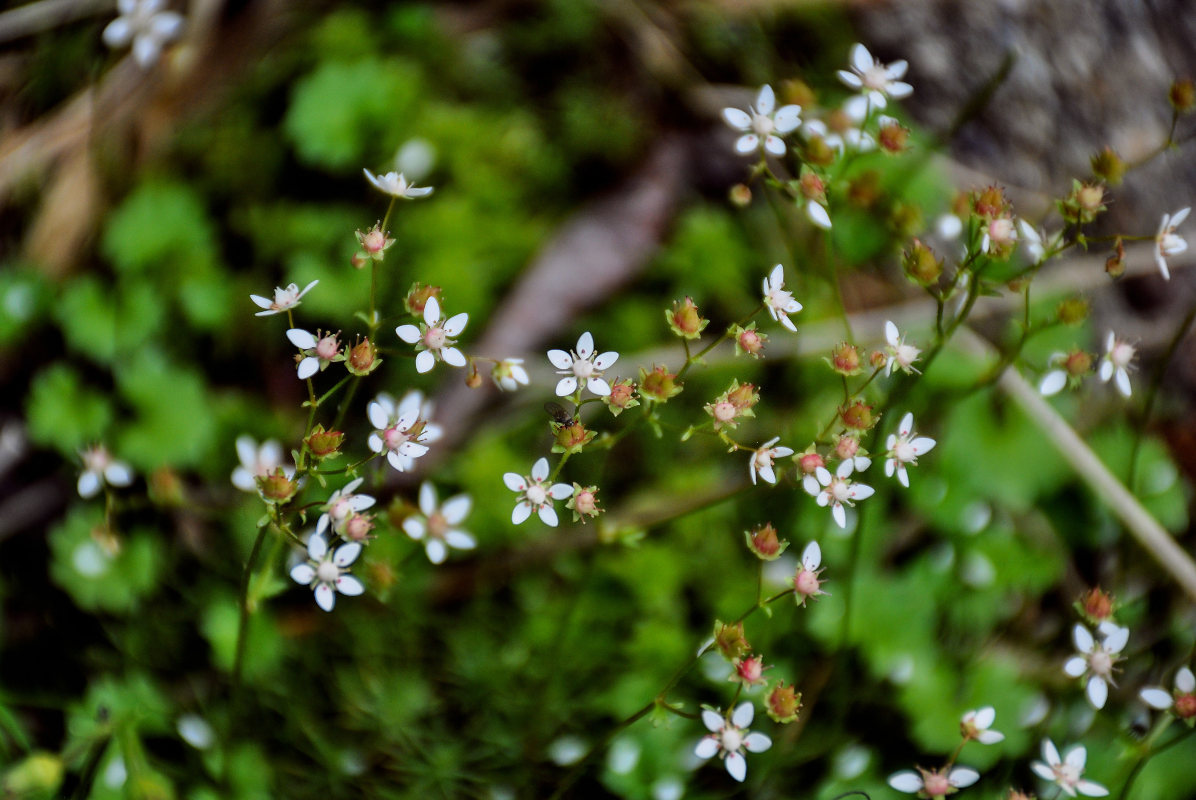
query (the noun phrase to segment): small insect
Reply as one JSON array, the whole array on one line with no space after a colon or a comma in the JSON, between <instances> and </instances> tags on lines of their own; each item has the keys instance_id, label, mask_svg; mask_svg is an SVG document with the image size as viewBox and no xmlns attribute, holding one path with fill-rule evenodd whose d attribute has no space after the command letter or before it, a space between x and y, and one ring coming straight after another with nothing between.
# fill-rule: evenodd
<instances>
[{"instance_id":1,"label":"small insect","mask_svg":"<svg viewBox=\"0 0 1196 800\"><path fill-rule=\"evenodd\" d=\"M544 409L554 422L561 425L568 425L573 423L573 416L561 405L553 401L544 402Z\"/></svg>"}]
</instances>

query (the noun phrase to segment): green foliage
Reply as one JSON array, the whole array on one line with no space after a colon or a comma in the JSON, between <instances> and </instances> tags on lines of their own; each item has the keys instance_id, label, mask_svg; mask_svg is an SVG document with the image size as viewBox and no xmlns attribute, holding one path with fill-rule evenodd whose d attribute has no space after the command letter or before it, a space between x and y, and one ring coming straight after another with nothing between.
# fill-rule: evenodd
<instances>
[{"instance_id":1,"label":"green foliage","mask_svg":"<svg viewBox=\"0 0 1196 800\"><path fill-rule=\"evenodd\" d=\"M136 411L129 424L123 427L117 439L117 452L144 471L161 465L196 466L213 447L214 419L204 380L196 371L173 365L158 351L147 349L129 359L116 370L117 383L121 394ZM186 425L180 425L179 420L186 420Z\"/></svg>"},{"instance_id":2,"label":"green foliage","mask_svg":"<svg viewBox=\"0 0 1196 800\"><path fill-rule=\"evenodd\" d=\"M26 403L26 415L30 437L39 444L55 448L61 453L73 459L78 450L101 439L113 419L113 410L110 400L103 394L85 385L78 373L66 364L60 363L48 367L35 376Z\"/></svg>"},{"instance_id":3,"label":"green foliage","mask_svg":"<svg viewBox=\"0 0 1196 800\"><path fill-rule=\"evenodd\" d=\"M162 545L153 531L135 529L126 535L105 530L103 514L95 507L80 506L72 510L65 519L50 532L48 538L53 558L50 573L56 583L82 608L89 611L127 612L137 609L158 584L164 567Z\"/></svg>"},{"instance_id":4,"label":"green foliage","mask_svg":"<svg viewBox=\"0 0 1196 800\"><path fill-rule=\"evenodd\" d=\"M122 273L150 275L157 274L175 276L210 266L216 256L215 233L201 197L185 184L174 180L150 179L138 186L110 216L101 244L101 249L106 258Z\"/></svg>"}]
</instances>

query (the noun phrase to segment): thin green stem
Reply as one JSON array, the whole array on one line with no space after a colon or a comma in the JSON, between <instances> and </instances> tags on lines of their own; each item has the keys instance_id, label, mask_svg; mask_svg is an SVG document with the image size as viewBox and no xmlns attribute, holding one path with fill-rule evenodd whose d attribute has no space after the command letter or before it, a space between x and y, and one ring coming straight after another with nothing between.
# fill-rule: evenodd
<instances>
[{"instance_id":1,"label":"thin green stem","mask_svg":"<svg viewBox=\"0 0 1196 800\"><path fill-rule=\"evenodd\" d=\"M240 594L240 612L232 679L232 686L233 708L240 689L241 682L249 616L249 589L253 570L270 526L274 522L260 527L242 574Z\"/></svg>"}]
</instances>

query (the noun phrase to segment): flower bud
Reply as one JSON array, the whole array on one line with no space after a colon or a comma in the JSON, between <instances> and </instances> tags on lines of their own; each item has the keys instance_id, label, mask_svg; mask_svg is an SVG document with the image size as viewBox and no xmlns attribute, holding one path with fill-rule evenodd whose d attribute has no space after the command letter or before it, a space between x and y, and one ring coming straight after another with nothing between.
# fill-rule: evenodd
<instances>
[{"instance_id":1,"label":"flower bud","mask_svg":"<svg viewBox=\"0 0 1196 800\"><path fill-rule=\"evenodd\" d=\"M862 401L857 401L849 406L840 408L840 416L845 426L852 430L865 431L871 429L875 424L877 420L872 413L872 406L866 404Z\"/></svg>"},{"instance_id":2,"label":"flower bud","mask_svg":"<svg viewBox=\"0 0 1196 800\"><path fill-rule=\"evenodd\" d=\"M1073 180L1073 189L1059 204L1061 214L1066 221L1075 224L1084 224L1092 222L1098 214L1106 210L1104 203L1105 188L1101 183L1083 183Z\"/></svg>"},{"instance_id":3,"label":"flower bud","mask_svg":"<svg viewBox=\"0 0 1196 800\"><path fill-rule=\"evenodd\" d=\"M177 472L166 466L162 466L151 473L148 479L148 491L151 499L157 506L172 507L182 506L185 501L185 487Z\"/></svg>"},{"instance_id":4,"label":"flower bud","mask_svg":"<svg viewBox=\"0 0 1196 800\"><path fill-rule=\"evenodd\" d=\"M878 370L884 368L889 360L887 356L883 351L875 350L869 354L869 364L873 369Z\"/></svg>"},{"instance_id":5,"label":"flower bud","mask_svg":"<svg viewBox=\"0 0 1196 800\"><path fill-rule=\"evenodd\" d=\"M705 327L709 324L709 320L702 318L696 306L690 297L686 297L683 301L674 302L672 308L665 311L666 320L674 334L689 340L698 339Z\"/></svg>"},{"instance_id":6,"label":"flower bud","mask_svg":"<svg viewBox=\"0 0 1196 800\"><path fill-rule=\"evenodd\" d=\"M341 529L346 539L350 541L361 542L371 538L370 533L375 526L371 518L359 513L354 513L349 519L345 521Z\"/></svg>"},{"instance_id":7,"label":"flower bud","mask_svg":"<svg viewBox=\"0 0 1196 800\"><path fill-rule=\"evenodd\" d=\"M386 250L390 248L396 241L383 231L380 224L376 224L366 232L357 231L356 235L362 250L358 255L379 262L384 259Z\"/></svg>"},{"instance_id":8,"label":"flower bud","mask_svg":"<svg viewBox=\"0 0 1196 800\"><path fill-rule=\"evenodd\" d=\"M1097 586L1084 593L1077 602L1077 607L1081 614L1090 624L1097 625L1101 622L1112 618L1115 608L1115 603L1112 595L1104 592Z\"/></svg>"},{"instance_id":9,"label":"flower bud","mask_svg":"<svg viewBox=\"0 0 1196 800\"><path fill-rule=\"evenodd\" d=\"M795 721L802 706L801 701L802 694L797 692L793 686L786 686L782 681L770 691L765 700L765 708L768 715L774 722L785 724Z\"/></svg>"},{"instance_id":10,"label":"flower bud","mask_svg":"<svg viewBox=\"0 0 1196 800\"><path fill-rule=\"evenodd\" d=\"M747 654L751 650L744 634L744 626L742 621L734 623L724 623L716 620L714 627L714 644L716 648L726 659L733 661Z\"/></svg>"},{"instance_id":11,"label":"flower bud","mask_svg":"<svg viewBox=\"0 0 1196 800\"><path fill-rule=\"evenodd\" d=\"M746 543L751 552L764 561L772 561L779 557L790 544L786 541L782 541L778 538L775 528L770 524L766 524L751 531L745 532Z\"/></svg>"},{"instance_id":12,"label":"flower bud","mask_svg":"<svg viewBox=\"0 0 1196 800\"><path fill-rule=\"evenodd\" d=\"M322 424L317 424L310 434L304 441L309 452L316 460L320 460L338 455L344 440L345 434L339 431L326 431Z\"/></svg>"},{"instance_id":13,"label":"flower bud","mask_svg":"<svg viewBox=\"0 0 1196 800\"><path fill-rule=\"evenodd\" d=\"M296 493L299 488L297 482L288 477L282 468L278 466L274 473L257 477L256 482L261 496L267 503L280 504L288 502Z\"/></svg>"},{"instance_id":14,"label":"flower bud","mask_svg":"<svg viewBox=\"0 0 1196 800\"><path fill-rule=\"evenodd\" d=\"M639 402L635 398L635 384L629 379L622 379L610 382L611 388L611 395L601 398L614 417L620 415L624 410L638 406Z\"/></svg>"},{"instance_id":15,"label":"flower bud","mask_svg":"<svg viewBox=\"0 0 1196 800\"><path fill-rule=\"evenodd\" d=\"M890 154L898 154L904 152L908 147L908 139L910 131L895 120L890 120L880 126L877 136L877 140L881 149Z\"/></svg>"},{"instance_id":16,"label":"flower bud","mask_svg":"<svg viewBox=\"0 0 1196 800\"><path fill-rule=\"evenodd\" d=\"M596 495L599 491L596 486L588 486L584 487L574 482L574 493L565 506L573 512L573 521L585 523L587 518L596 518L603 510L598 505Z\"/></svg>"},{"instance_id":17,"label":"flower bud","mask_svg":"<svg viewBox=\"0 0 1196 800\"><path fill-rule=\"evenodd\" d=\"M1072 296L1061 301L1057 307L1056 312L1059 321L1068 326L1077 326L1086 320L1090 311L1090 306L1087 300L1079 296Z\"/></svg>"},{"instance_id":18,"label":"flower bud","mask_svg":"<svg viewBox=\"0 0 1196 800\"><path fill-rule=\"evenodd\" d=\"M581 421L577 420L569 424L562 424L552 423L555 432L554 443L551 451L555 453L568 453L572 454L581 452L586 444L590 443L596 437L596 432L587 430Z\"/></svg>"},{"instance_id":19,"label":"flower bud","mask_svg":"<svg viewBox=\"0 0 1196 800\"><path fill-rule=\"evenodd\" d=\"M821 167L830 166L836 159L838 152L828 144L822 136L814 135L805 141L803 149L803 160L807 163Z\"/></svg>"},{"instance_id":20,"label":"flower bud","mask_svg":"<svg viewBox=\"0 0 1196 800\"><path fill-rule=\"evenodd\" d=\"M908 278L921 286L928 287L936 284L941 276L943 267L943 261L936 258L932 249L915 238L911 247L904 251L902 258L902 266L905 273Z\"/></svg>"},{"instance_id":21,"label":"flower bud","mask_svg":"<svg viewBox=\"0 0 1196 800\"><path fill-rule=\"evenodd\" d=\"M817 453L815 444L811 444L805 451L794 456L794 460L804 475L814 474L819 467L825 467L825 462L822 456Z\"/></svg>"},{"instance_id":22,"label":"flower bud","mask_svg":"<svg viewBox=\"0 0 1196 800\"><path fill-rule=\"evenodd\" d=\"M647 372L641 367L639 371L639 393L641 397L650 402L664 403L681 392L683 387L676 382L677 375L668 372L667 367L660 365L653 368L652 372Z\"/></svg>"},{"instance_id":23,"label":"flower bud","mask_svg":"<svg viewBox=\"0 0 1196 800\"><path fill-rule=\"evenodd\" d=\"M382 359L378 357L376 348L367 337L360 341L351 348L345 361L346 369L352 374L359 377L367 375L373 371L382 363Z\"/></svg>"},{"instance_id":24,"label":"flower bud","mask_svg":"<svg viewBox=\"0 0 1196 800\"><path fill-rule=\"evenodd\" d=\"M836 373L846 376L858 375L862 370L861 361L859 350L853 345L843 341L834 348L829 362L832 368Z\"/></svg>"},{"instance_id":25,"label":"flower bud","mask_svg":"<svg viewBox=\"0 0 1196 800\"><path fill-rule=\"evenodd\" d=\"M1115 241L1114 250L1114 254L1107 259L1105 267L1106 273L1113 279L1119 278L1125 273L1125 248L1122 240L1119 236Z\"/></svg>"},{"instance_id":26,"label":"flower bud","mask_svg":"<svg viewBox=\"0 0 1196 800\"><path fill-rule=\"evenodd\" d=\"M759 357L767 340L767 335L756 330L756 325L753 321L746 329L736 325L732 327L732 333L735 338L737 354L744 354L754 357Z\"/></svg>"},{"instance_id":27,"label":"flower bud","mask_svg":"<svg viewBox=\"0 0 1196 800\"><path fill-rule=\"evenodd\" d=\"M1126 168L1125 164L1117 153L1110 146L1091 157L1091 167L1095 176L1114 186L1119 185L1122 181Z\"/></svg>"},{"instance_id":28,"label":"flower bud","mask_svg":"<svg viewBox=\"0 0 1196 800\"><path fill-rule=\"evenodd\" d=\"M362 269L370 260L364 252L358 250L351 258L350 264L356 269Z\"/></svg>"},{"instance_id":29,"label":"flower bud","mask_svg":"<svg viewBox=\"0 0 1196 800\"><path fill-rule=\"evenodd\" d=\"M1010 205L1004 194L1004 190L996 185L987 187L973 194L972 207L973 213L985 220L991 221L1003 216L1007 216L1011 210Z\"/></svg>"},{"instance_id":30,"label":"flower bud","mask_svg":"<svg viewBox=\"0 0 1196 800\"><path fill-rule=\"evenodd\" d=\"M417 317L422 317L425 304L430 297L435 297L440 301L441 287L435 286L426 286L416 282L411 286L405 299L405 307L410 314Z\"/></svg>"},{"instance_id":31,"label":"flower bud","mask_svg":"<svg viewBox=\"0 0 1196 800\"><path fill-rule=\"evenodd\" d=\"M799 188L803 196L810 200L826 206L825 183L814 171L805 170L799 180Z\"/></svg>"},{"instance_id":32,"label":"flower bud","mask_svg":"<svg viewBox=\"0 0 1196 800\"><path fill-rule=\"evenodd\" d=\"M1092 371L1092 356L1084 350L1074 349L1067 353L1062 363L1062 367L1067 373L1070 378L1077 379L1085 376Z\"/></svg>"},{"instance_id":33,"label":"flower bud","mask_svg":"<svg viewBox=\"0 0 1196 800\"><path fill-rule=\"evenodd\" d=\"M861 452L858 436L854 435L845 435L837 437L834 447L834 455L840 460L854 459L857 455L862 456L867 456L866 452Z\"/></svg>"},{"instance_id":34,"label":"flower bud","mask_svg":"<svg viewBox=\"0 0 1196 800\"><path fill-rule=\"evenodd\" d=\"M768 668L763 665L763 657L759 655L736 659L732 663L733 671L728 680L740 683L745 687L757 686L766 682L763 676L764 671Z\"/></svg>"},{"instance_id":35,"label":"flower bud","mask_svg":"<svg viewBox=\"0 0 1196 800\"><path fill-rule=\"evenodd\" d=\"M748 206L752 199L752 193L750 187L742 183L738 183L729 190L728 197L730 203L739 208L743 208Z\"/></svg>"},{"instance_id":36,"label":"flower bud","mask_svg":"<svg viewBox=\"0 0 1196 800\"><path fill-rule=\"evenodd\" d=\"M1168 93L1170 105L1179 113L1187 113L1196 108L1196 85L1191 78L1176 80L1171 86Z\"/></svg>"},{"instance_id":37,"label":"flower bud","mask_svg":"<svg viewBox=\"0 0 1196 800\"><path fill-rule=\"evenodd\" d=\"M475 364L471 360L470 366L465 379L465 383L468 388L473 389L479 388L483 382Z\"/></svg>"}]
</instances>

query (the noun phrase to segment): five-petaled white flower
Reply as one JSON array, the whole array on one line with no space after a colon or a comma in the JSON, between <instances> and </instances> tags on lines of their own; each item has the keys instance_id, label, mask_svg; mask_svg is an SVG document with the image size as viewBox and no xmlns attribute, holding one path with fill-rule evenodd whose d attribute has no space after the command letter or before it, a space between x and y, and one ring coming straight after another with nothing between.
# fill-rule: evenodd
<instances>
[{"instance_id":1,"label":"five-petaled white flower","mask_svg":"<svg viewBox=\"0 0 1196 800\"><path fill-rule=\"evenodd\" d=\"M384 174L376 175L367 169L363 169L364 174L373 186L384 193L397 198L408 199L414 199L429 196L433 191L432 187L417 187L407 181L402 173L392 171Z\"/></svg>"},{"instance_id":2,"label":"five-petaled white flower","mask_svg":"<svg viewBox=\"0 0 1196 800\"><path fill-rule=\"evenodd\" d=\"M1020 241L1025 248L1030 260L1036 264L1042 261L1048 246L1054 247L1054 239L1052 238L1049 243L1041 232L1024 219L1018 219L1018 227L1020 231Z\"/></svg>"},{"instance_id":3,"label":"five-petaled white flower","mask_svg":"<svg viewBox=\"0 0 1196 800\"><path fill-rule=\"evenodd\" d=\"M123 48L131 43L134 60L143 68L148 68L158 60L162 47L179 36L184 23L183 16L175 12L161 10L164 4L163 0L116 0L119 16L108 24L102 33L104 43L114 49Z\"/></svg>"},{"instance_id":4,"label":"five-petaled white flower","mask_svg":"<svg viewBox=\"0 0 1196 800\"><path fill-rule=\"evenodd\" d=\"M412 540L423 541L428 559L434 564L440 564L446 560L449 548L468 550L476 547L476 540L470 533L457 528L471 510L471 498L464 494L451 497L442 504L438 503L436 490L430 482L424 482L420 488L418 503L421 514L410 515L401 523L404 530Z\"/></svg>"},{"instance_id":5,"label":"five-petaled white flower","mask_svg":"<svg viewBox=\"0 0 1196 800\"><path fill-rule=\"evenodd\" d=\"M301 351L302 356L297 365L297 374L299 379L306 379L324 369L341 355L338 335L330 333L323 334L318 337L303 329L293 328L286 332L288 340Z\"/></svg>"},{"instance_id":6,"label":"five-petaled white flower","mask_svg":"<svg viewBox=\"0 0 1196 800\"><path fill-rule=\"evenodd\" d=\"M730 776L741 783L746 778L746 762L744 751L763 752L771 748L772 742L768 736L748 729L754 717L754 707L751 702L744 702L734 709L729 720L724 715L710 709L704 709L701 715L703 723L711 733L701 739L695 749L695 755L703 759L709 759L717 754L723 761Z\"/></svg>"},{"instance_id":7,"label":"five-petaled white flower","mask_svg":"<svg viewBox=\"0 0 1196 800\"><path fill-rule=\"evenodd\" d=\"M815 497L818 505L822 507L830 506L833 518L840 528L846 528L846 514L844 506L853 506L855 501L866 499L874 494L874 489L867 485L854 482L850 477L854 469L853 461L849 459L841 461L834 476L824 467L817 467L813 475L809 474L804 476L802 485L807 493Z\"/></svg>"},{"instance_id":8,"label":"five-petaled white flower","mask_svg":"<svg viewBox=\"0 0 1196 800\"><path fill-rule=\"evenodd\" d=\"M336 592L350 597L360 595L364 592L364 585L348 572L348 568L362 551L362 544L355 542L345 544L330 552L327 540L322 535L312 534L307 543L308 562L295 565L289 573L294 581L313 587L316 602L323 610L330 611L334 608Z\"/></svg>"},{"instance_id":9,"label":"five-petaled white flower","mask_svg":"<svg viewBox=\"0 0 1196 800\"><path fill-rule=\"evenodd\" d=\"M995 719L995 709L991 706L974 710L966 711L961 720L961 733L965 739L975 740L981 744L994 744L1004 740L1004 733L990 729Z\"/></svg>"},{"instance_id":10,"label":"five-petaled white flower","mask_svg":"<svg viewBox=\"0 0 1196 800\"><path fill-rule=\"evenodd\" d=\"M266 310L255 312L255 316L264 316L282 313L300 304L300 299L320 281L311 281L301 292L294 282L283 288L276 288L272 299L256 295L249 296L256 306Z\"/></svg>"},{"instance_id":11,"label":"five-petaled white flower","mask_svg":"<svg viewBox=\"0 0 1196 800\"><path fill-rule=\"evenodd\" d=\"M1064 758L1060 758L1058 750L1050 739L1045 739L1042 744L1043 761L1034 761L1031 765L1032 770L1045 780L1055 782L1067 796L1075 797L1077 793L1093 797L1100 797L1108 795L1108 790L1103 786L1092 781L1082 779L1086 758L1086 749L1081 745L1075 745L1069 750Z\"/></svg>"},{"instance_id":12,"label":"five-petaled white flower","mask_svg":"<svg viewBox=\"0 0 1196 800\"><path fill-rule=\"evenodd\" d=\"M1174 688L1171 693L1160 687L1146 687L1140 691L1139 696L1147 705L1160 710L1174 708L1176 716L1182 719L1190 720L1196 717L1196 676L1190 668L1184 666L1177 671L1174 681Z\"/></svg>"},{"instance_id":13,"label":"five-petaled white flower","mask_svg":"<svg viewBox=\"0 0 1196 800\"><path fill-rule=\"evenodd\" d=\"M425 440L425 427L422 423L421 412L422 395L410 391L397 404L389 394L381 393L367 408L368 418L376 430L369 436L368 443L371 450L379 454L385 454L392 467L401 472L405 471L412 466L412 460L427 453L428 447L420 442Z\"/></svg>"},{"instance_id":14,"label":"five-petaled white flower","mask_svg":"<svg viewBox=\"0 0 1196 800\"><path fill-rule=\"evenodd\" d=\"M907 413L902 419L897 432L889 435L886 445L887 449L885 467L886 477L892 477L895 472L899 482L908 489L909 483L906 465L916 465L918 457L928 452L935 447L936 441L928 437L918 437L913 430L914 421L911 413Z\"/></svg>"},{"instance_id":15,"label":"five-petaled white flower","mask_svg":"<svg viewBox=\"0 0 1196 800\"><path fill-rule=\"evenodd\" d=\"M768 484L776 484L776 479L773 464L775 458L781 458L794 454L792 448L781 446L774 446L780 437L774 437L752 452L749 463L749 474L754 486L757 481L757 475Z\"/></svg>"},{"instance_id":16,"label":"five-petaled white flower","mask_svg":"<svg viewBox=\"0 0 1196 800\"><path fill-rule=\"evenodd\" d=\"M789 319L789 314L800 312L803 307L789 292L784 290L784 274L782 264L776 264L768 277L764 278L762 287L763 301L772 318L791 331L796 332L795 324Z\"/></svg>"},{"instance_id":17,"label":"five-petaled white flower","mask_svg":"<svg viewBox=\"0 0 1196 800\"><path fill-rule=\"evenodd\" d=\"M797 105L787 105L775 110L775 95L770 85L764 85L758 93L754 107L747 112L737 108L723 108L722 117L729 126L744 133L735 142L736 153L747 154L761 148L775 156L785 155L785 145L780 137L790 133L801 125L801 107Z\"/></svg>"},{"instance_id":18,"label":"five-petaled white flower","mask_svg":"<svg viewBox=\"0 0 1196 800\"><path fill-rule=\"evenodd\" d=\"M1078 624L1073 628L1073 638L1078 654L1068 659L1063 668L1065 673L1074 678L1088 675L1086 694L1092 706L1099 710L1105 705L1114 667L1128 640L1129 629L1106 620L1100 623L1098 630L1101 635L1101 642L1097 642L1090 631L1085 626Z\"/></svg>"},{"instance_id":19,"label":"five-petaled white flower","mask_svg":"<svg viewBox=\"0 0 1196 800\"><path fill-rule=\"evenodd\" d=\"M820 576L821 570L821 549L816 541L811 541L803 551L800 563L791 581L793 588L797 605L804 606L807 599L829 593L821 590L822 580Z\"/></svg>"},{"instance_id":20,"label":"five-petaled white flower","mask_svg":"<svg viewBox=\"0 0 1196 800\"><path fill-rule=\"evenodd\" d=\"M970 767L954 766L947 770L927 770L919 767L917 771L909 770L897 772L889 777L888 782L891 787L899 791L910 793L918 793L920 797L933 798L940 798L973 784L979 779L979 773Z\"/></svg>"},{"instance_id":21,"label":"five-petaled white flower","mask_svg":"<svg viewBox=\"0 0 1196 800\"><path fill-rule=\"evenodd\" d=\"M564 483L546 484L549 477L549 467L547 459L541 457L533 465L530 476L522 476L516 473L510 472L504 474L503 481L508 488L520 495L512 514L512 524L519 524L526 520L534 510L544 524L553 527L557 526L558 518L553 506L553 501L567 499L573 495L573 485Z\"/></svg>"},{"instance_id":22,"label":"five-petaled white flower","mask_svg":"<svg viewBox=\"0 0 1196 800\"><path fill-rule=\"evenodd\" d=\"M133 472L127 464L112 457L107 448L102 445L96 445L79 452L84 467L78 479L77 489L80 496L86 499L95 496L105 484L115 487L126 487L133 482Z\"/></svg>"},{"instance_id":23,"label":"five-petaled white flower","mask_svg":"<svg viewBox=\"0 0 1196 800\"><path fill-rule=\"evenodd\" d=\"M876 108L885 108L888 98L901 99L911 95L914 89L911 85L900 80L906 73L909 64L904 60L899 60L886 65L875 59L862 43L855 43L850 52L850 70L841 70L837 72L840 81L868 98L870 106Z\"/></svg>"},{"instance_id":24,"label":"five-petaled white flower","mask_svg":"<svg viewBox=\"0 0 1196 800\"><path fill-rule=\"evenodd\" d=\"M885 321L885 337L888 345L886 349L887 356L886 369L886 376L890 375L895 367L906 373L919 373L912 365L919 357L921 350L904 342L904 337L893 321Z\"/></svg>"},{"instance_id":25,"label":"five-petaled white flower","mask_svg":"<svg viewBox=\"0 0 1196 800\"><path fill-rule=\"evenodd\" d=\"M1116 375L1115 381L1118 391L1125 397L1130 397L1132 392L1129 374L1136 351L1134 346L1123 340L1118 339L1113 332L1109 331L1106 342L1106 352L1102 357L1098 375L1102 382L1107 382Z\"/></svg>"},{"instance_id":26,"label":"five-petaled white flower","mask_svg":"<svg viewBox=\"0 0 1196 800\"><path fill-rule=\"evenodd\" d=\"M529 385L529 376L523 365L523 358L505 358L495 363L490 376L501 391L516 391L520 385Z\"/></svg>"},{"instance_id":27,"label":"five-petaled white flower","mask_svg":"<svg viewBox=\"0 0 1196 800\"><path fill-rule=\"evenodd\" d=\"M557 396L568 396L577 391L579 383L583 383L590 392L599 396L609 396L612 390L608 382L601 377L604 371L609 368L617 361L619 354L611 350L596 356L592 334L587 331L579 336L574 353L557 349L549 350L547 356L553 366L557 368L558 373L567 376L560 379L555 390Z\"/></svg>"},{"instance_id":28,"label":"five-petaled white flower","mask_svg":"<svg viewBox=\"0 0 1196 800\"><path fill-rule=\"evenodd\" d=\"M235 487L245 492L258 493L256 479L270 475L281 465L288 478L294 474L294 468L283 464L283 451L281 445L275 440L266 440L259 446L251 436L243 434L237 438L235 445L241 465L235 468L231 476L231 480Z\"/></svg>"},{"instance_id":29,"label":"five-petaled white flower","mask_svg":"<svg viewBox=\"0 0 1196 800\"><path fill-rule=\"evenodd\" d=\"M365 479L359 477L334 492L323 506L324 512L317 520L316 535L324 536L330 527L337 534L341 534L343 524L355 514L371 507L376 503L375 498L369 495L355 493Z\"/></svg>"},{"instance_id":30,"label":"five-petaled white flower","mask_svg":"<svg viewBox=\"0 0 1196 800\"><path fill-rule=\"evenodd\" d=\"M1186 219L1190 211L1190 207L1186 207L1173 214L1164 214L1155 238L1155 259L1160 272L1166 280L1170 280L1170 272L1166 261L1166 257L1186 252L1188 246L1186 240L1175 233L1175 229Z\"/></svg>"},{"instance_id":31,"label":"five-petaled white flower","mask_svg":"<svg viewBox=\"0 0 1196 800\"><path fill-rule=\"evenodd\" d=\"M395 328L398 338L409 344L415 344L418 352L416 359L416 368L418 373L426 373L432 369L437 359L455 367L462 367L466 365L466 358L455 345L455 337L459 336L468 322L468 313L460 313L450 318L443 318L438 300L434 297L429 297L425 303L423 311L423 323L418 327L412 324L405 324Z\"/></svg>"}]
</instances>

